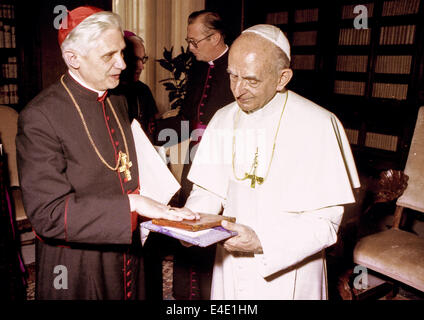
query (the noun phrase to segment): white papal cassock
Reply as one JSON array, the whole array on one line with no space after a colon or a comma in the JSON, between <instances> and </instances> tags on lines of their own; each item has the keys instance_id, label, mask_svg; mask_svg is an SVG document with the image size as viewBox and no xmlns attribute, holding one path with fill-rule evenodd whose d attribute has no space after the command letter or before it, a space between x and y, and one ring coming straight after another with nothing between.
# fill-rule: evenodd
<instances>
[{"instance_id":1,"label":"white papal cassock","mask_svg":"<svg viewBox=\"0 0 424 320\"><path fill-rule=\"evenodd\" d=\"M212 284L211 299L327 299L326 267L324 249L336 242L338 229L343 213L343 204L355 202L352 189L360 186L352 154L343 127L335 115L291 91L287 91L288 99L281 121L278 136L276 133L287 93L279 93L263 108L251 114L241 112L236 101L219 110L208 125L198 149L188 177L195 184L186 206L197 212L219 213L223 205L223 215L236 217L238 223L249 226L257 233L263 248L263 254L241 255L230 254L220 244L217 249ZM236 177L241 178L251 170L256 150L258 154L257 176L265 177L265 183L251 188L251 180L238 181ZM275 152L270 161L275 140ZM234 169L232 163L233 157L235 162Z\"/></svg>"}]
</instances>

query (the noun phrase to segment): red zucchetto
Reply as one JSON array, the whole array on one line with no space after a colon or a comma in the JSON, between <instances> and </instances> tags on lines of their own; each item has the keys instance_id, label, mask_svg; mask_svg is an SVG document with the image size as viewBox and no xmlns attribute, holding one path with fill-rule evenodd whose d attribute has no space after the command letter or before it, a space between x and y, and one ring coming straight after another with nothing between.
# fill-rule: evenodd
<instances>
[{"instance_id":1,"label":"red zucchetto","mask_svg":"<svg viewBox=\"0 0 424 320\"><path fill-rule=\"evenodd\" d=\"M104 11L104 10L96 7L90 6L82 6L67 12L67 28L62 28L63 20L58 32L58 37L59 45L60 47L68 34L84 20L93 14L99 12Z\"/></svg>"}]
</instances>

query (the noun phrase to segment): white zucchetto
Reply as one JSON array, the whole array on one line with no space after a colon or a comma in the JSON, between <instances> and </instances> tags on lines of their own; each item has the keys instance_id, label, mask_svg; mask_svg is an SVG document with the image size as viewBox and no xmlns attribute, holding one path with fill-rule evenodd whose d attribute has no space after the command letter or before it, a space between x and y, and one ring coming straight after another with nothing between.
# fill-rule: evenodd
<instances>
[{"instance_id":1,"label":"white zucchetto","mask_svg":"<svg viewBox=\"0 0 424 320\"><path fill-rule=\"evenodd\" d=\"M290 45L288 40L282 31L277 27L272 25L266 24L259 24L246 29L241 33L251 32L257 34L262 37L270 41L283 50L283 51L287 56L289 60L291 60L290 49Z\"/></svg>"}]
</instances>

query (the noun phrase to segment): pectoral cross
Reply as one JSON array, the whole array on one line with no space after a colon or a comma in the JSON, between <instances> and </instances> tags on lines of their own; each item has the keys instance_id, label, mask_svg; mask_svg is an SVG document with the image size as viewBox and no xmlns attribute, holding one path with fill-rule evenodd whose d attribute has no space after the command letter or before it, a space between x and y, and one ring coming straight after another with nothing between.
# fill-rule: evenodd
<instances>
[{"instance_id":1,"label":"pectoral cross","mask_svg":"<svg viewBox=\"0 0 424 320\"><path fill-rule=\"evenodd\" d=\"M258 149L256 149L254 160L254 162L252 166L250 174L246 173L245 173L243 180L248 179L252 180L251 181L251 188L255 188L256 184L257 181L259 183L257 184L262 184L264 182L264 178L262 177L256 176L256 172L258 164Z\"/></svg>"},{"instance_id":2,"label":"pectoral cross","mask_svg":"<svg viewBox=\"0 0 424 320\"><path fill-rule=\"evenodd\" d=\"M129 181L131 180L131 176L130 169L128 169L132 166L132 162L130 161L128 161L128 156L124 153L120 151L119 154L120 163L120 167L118 169L119 172L124 172L125 178Z\"/></svg>"}]
</instances>

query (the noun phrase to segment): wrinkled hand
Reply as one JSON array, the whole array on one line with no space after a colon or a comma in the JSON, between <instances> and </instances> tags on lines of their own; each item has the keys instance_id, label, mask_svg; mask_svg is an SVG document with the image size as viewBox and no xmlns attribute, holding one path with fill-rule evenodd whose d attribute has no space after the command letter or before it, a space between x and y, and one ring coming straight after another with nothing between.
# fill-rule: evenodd
<instances>
[{"instance_id":1,"label":"wrinkled hand","mask_svg":"<svg viewBox=\"0 0 424 320\"><path fill-rule=\"evenodd\" d=\"M240 224L234 223L224 220L221 223L222 227L228 230L235 231L239 234L238 235L228 239L223 244L225 249L231 253L233 252L254 253L258 254L263 252L261 244L259 239L254 230L247 226Z\"/></svg>"},{"instance_id":2,"label":"wrinkled hand","mask_svg":"<svg viewBox=\"0 0 424 320\"><path fill-rule=\"evenodd\" d=\"M165 205L150 198L143 196L135 194L128 195L130 206L130 210L136 212L140 215L152 219L158 219L160 218L175 221L182 221L183 219L190 220L196 220L200 218L199 213L193 213L190 209L186 208L174 208L170 206Z\"/></svg>"}]
</instances>

